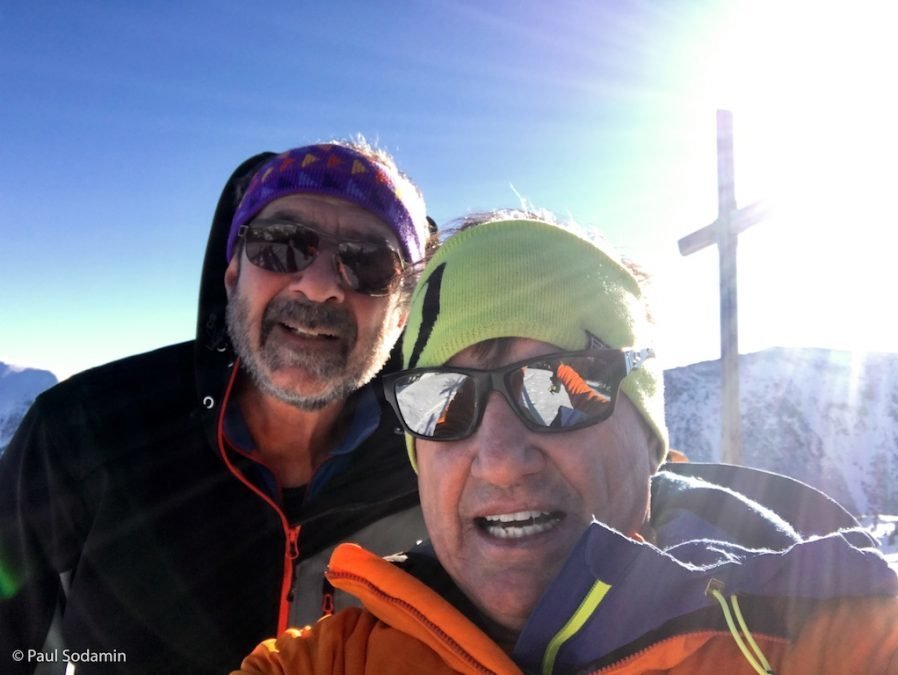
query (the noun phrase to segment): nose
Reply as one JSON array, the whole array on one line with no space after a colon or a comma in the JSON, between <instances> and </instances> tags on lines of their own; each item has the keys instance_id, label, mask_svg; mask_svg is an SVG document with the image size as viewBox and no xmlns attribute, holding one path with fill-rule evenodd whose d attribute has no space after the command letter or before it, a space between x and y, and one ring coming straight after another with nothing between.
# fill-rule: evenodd
<instances>
[{"instance_id":1,"label":"nose","mask_svg":"<svg viewBox=\"0 0 898 675\"><path fill-rule=\"evenodd\" d=\"M526 428L503 397L496 392L492 392L488 399L480 425L472 438L474 456L471 469L472 476L493 485L501 487L512 487L532 474L537 474L545 468L546 458L540 446L538 436Z\"/></svg>"},{"instance_id":2,"label":"nose","mask_svg":"<svg viewBox=\"0 0 898 675\"><path fill-rule=\"evenodd\" d=\"M293 292L301 293L310 301L319 303L332 302L342 302L345 297L345 290L334 264L332 251L325 250L320 252L311 265L302 270L291 275L289 290Z\"/></svg>"}]
</instances>

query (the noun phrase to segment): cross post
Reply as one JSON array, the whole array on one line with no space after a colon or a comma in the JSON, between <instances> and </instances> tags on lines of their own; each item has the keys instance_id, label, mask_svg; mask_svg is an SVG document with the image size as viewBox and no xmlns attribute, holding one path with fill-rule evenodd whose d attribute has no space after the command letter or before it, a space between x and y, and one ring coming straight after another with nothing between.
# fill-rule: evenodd
<instances>
[{"instance_id":1,"label":"cross post","mask_svg":"<svg viewBox=\"0 0 898 675\"><path fill-rule=\"evenodd\" d=\"M741 210L736 207L734 172L732 111L717 110L717 121L718 217L714 222L682 238L678 242L680 253L685 256L713 244L717 244L719 257L721 360L721 461L741 465L741 422L739 400L737 283L737 238L740 233L765 217L765 206L757 202Z\"/></svg>"}]
</instances>

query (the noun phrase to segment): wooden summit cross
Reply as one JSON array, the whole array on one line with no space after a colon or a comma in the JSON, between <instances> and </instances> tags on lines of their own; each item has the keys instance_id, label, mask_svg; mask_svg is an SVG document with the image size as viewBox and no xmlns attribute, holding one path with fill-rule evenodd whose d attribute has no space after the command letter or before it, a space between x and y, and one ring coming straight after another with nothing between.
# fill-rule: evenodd
<instances>
[{"instance_id":1,"label":"wooden summit cross","mask_svg":"<svg viewBox=\"0 0 898 675\"><path fill-rule=\"evenodd\" d=\"M737 208L735 199L732 112L718 109L717 114L718 217L714 222L682 238L678 242L680 253L685 256L717 243L719 255L721 365L721 461L741 465L741 426L739 400L737 296L737 238L740 233L765 217L764 205L756 203L742 209Z\"/></svg>"}]
</instances>

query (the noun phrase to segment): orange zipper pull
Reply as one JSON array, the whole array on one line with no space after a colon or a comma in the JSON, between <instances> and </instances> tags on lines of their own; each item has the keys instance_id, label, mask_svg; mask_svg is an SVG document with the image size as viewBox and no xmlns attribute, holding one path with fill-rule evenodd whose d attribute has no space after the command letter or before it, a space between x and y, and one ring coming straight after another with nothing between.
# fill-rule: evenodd
<instances>
[{"instance_id":1,"label":"orange zipper pull","mask_svg":"<svg viewBox=\"0 0 898 675\"><path fill-rule=\"evenodd\" d=\"M291 560L294 560L299 557L299 547L298 542L301 526L297 525L297 527L289 528L287 532L288 542L288 555Z\"/></svg>"}]
</instances>

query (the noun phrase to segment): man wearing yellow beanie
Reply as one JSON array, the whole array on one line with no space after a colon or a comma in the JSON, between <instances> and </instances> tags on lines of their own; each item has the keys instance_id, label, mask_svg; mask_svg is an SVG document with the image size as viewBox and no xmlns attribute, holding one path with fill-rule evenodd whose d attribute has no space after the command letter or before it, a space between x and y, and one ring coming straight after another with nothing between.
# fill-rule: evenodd
<instances>
[{"instance_id":1,"label":"man wearing yellow beanie","mask_svg":"<svg viewBox=\"0 0 898 675\"><path fill-rule=\"evenodd\" d=\"M259 646L243 663L243 673L470 673L673 672L888 673L898 664L898 580L848 513L820 493L787 478L735 467L659 466L667 452L661 372L653 356L652 331L639 277L607 248L545 220L502 214L455 233L429 262L414 294L403 344L404 371L385 378L386 393L404 426L410 458L418 473L421 502L430 542L386 561L348 543L335 550L327 576L332 585L357 596L365 607L345 610L301 631L292 630ZM711 480L739 485L745 495ZM773 495L766 508L754 498Z\"/></svg>"}]
</instances>

